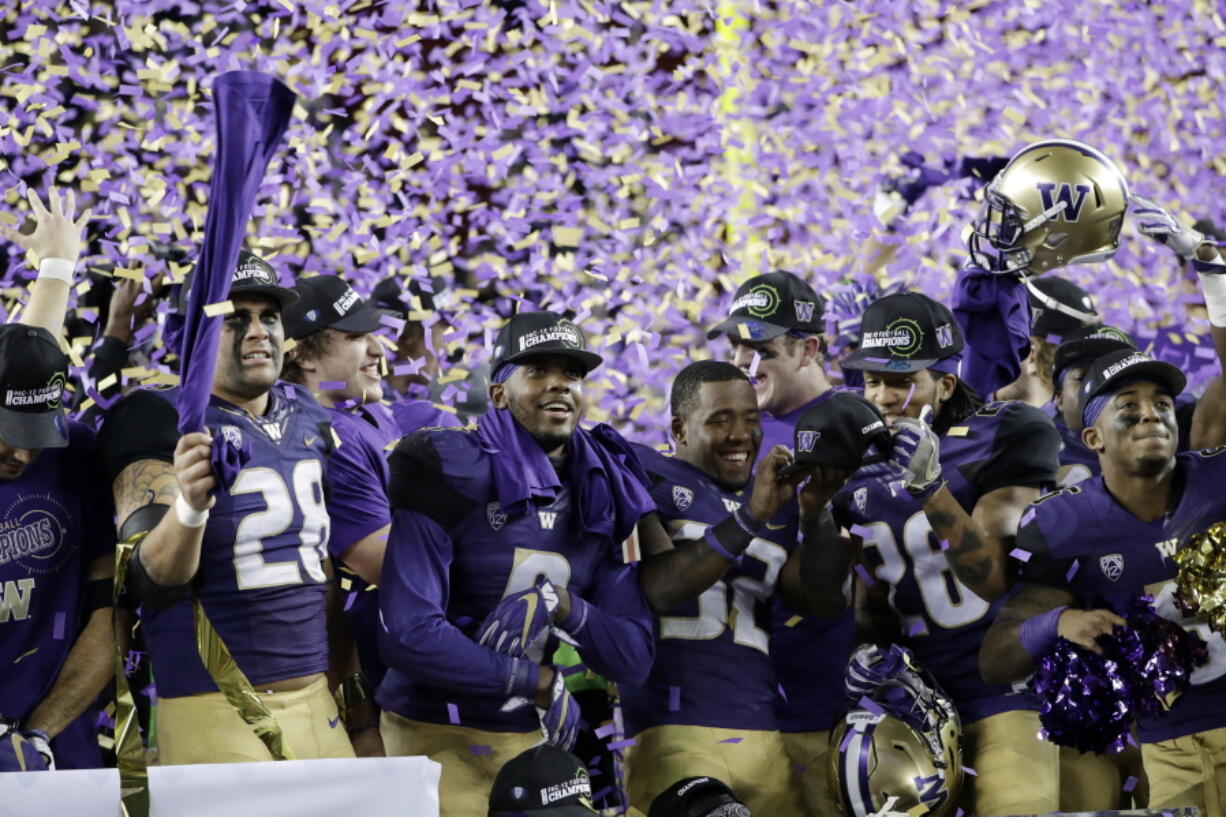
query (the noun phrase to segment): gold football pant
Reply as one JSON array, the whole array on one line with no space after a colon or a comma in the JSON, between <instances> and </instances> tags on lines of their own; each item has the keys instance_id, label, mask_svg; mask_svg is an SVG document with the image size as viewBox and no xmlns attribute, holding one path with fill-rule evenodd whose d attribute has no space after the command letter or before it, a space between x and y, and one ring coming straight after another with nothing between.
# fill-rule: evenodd
<instances>
[{"instance_id":1,"label":"gold football pant","mask_svg":"<svg viewBox=\"0 0 1226 817\"><path fill-rule=\"evenodd\" d=\"M1131 799L1131 807L1138 808L1146 806L1148 789L1139 749L1129 743L1124 751L1116 755L1106 754L1082 753L1071 747L1060 747L1060 795L1061 811L1068 812L1101 811L1120 809ZM1136 783L1130 795L1123 790L1129 777L1136 777Z\"/></svg>"},{"instance_id":2,"label":"gold football pant","mask_svg":"<svg viewBox=\"0 0 1226 817\"><path fill-rule=\"evenodd\" d=\"M839 814L839 808L830 787L829 770L829 731L803 733L781 733L785 751L799 779L801 796L803 801L800 813L804 817L822 817Z\"/></svg>"},{"instance_id":3,"label":"gold football pant","mask_svg":"<svg viewBox=\"0 0 1226 817\"><path fill-rule=\"evenodd\" d=\"M158 699L156 721L159 765L267 761L273 759L265 745L220 692ZM282 730L285 743L296 759L345 758L355 755L325 678L320 678L300 690L257 694Z\"/></svg>"},{"instance_id":4,"label":"gold football pant","mask_svg":"<svg viewBox=\"0 0 1226 817\"><path fill-rule=\"evenodd\" d=\"M1223 817L1226 812L1226 727L1197 733L1172 740L1142 744L1142 754L1150 790L1150 809L1180 806L1198 806L1202 817Z\"/></svg>"},{"instance_id":5,"label":"gold football pant","mask_svg":"<svg viewBox=\"0 0 1226 817\"><path fill-rule=\"evenodd\" d=\"M439 787L440 817L480 817L488 812L490 791L497 773L505 763L530 748L542 742L540 730L526 733L488 731L453 725L441 725L409 720L398 714L384 710L381 716L381 731L387 756L426 756L442 765L442 773Z\"/></svg>"},{"instance_id":6,"label":"gold football pant","mask_svg":"<svg viewBox=\"0 0 1226 817\"><path fill-rule=\"evenodd\" d=\"M626 757L627 787L631 805L644 814L648 813L653 799L679 779L695 776L710 776L726 782L755 815L795 815L801 813L798 787L780 735L773 731L728 729L682 725L660 725L640 732Z\"/></svg>"},{"instance_id":7,"label":"gold football pant","mask_svg":"<svg viewBox=\"0 0 1226 817\"><path fill-rule=\"evenodd\" d=\"M1019 710L1001 713L964 725L964 765L977 773L965 775L962 801L966 809L979 817L1002 817L1006 815L1051 813L1059 809L1059 775L1060 755L1057 746L1038 737L1041 727L1037 712Z\"/></svg>"}]
</instances>

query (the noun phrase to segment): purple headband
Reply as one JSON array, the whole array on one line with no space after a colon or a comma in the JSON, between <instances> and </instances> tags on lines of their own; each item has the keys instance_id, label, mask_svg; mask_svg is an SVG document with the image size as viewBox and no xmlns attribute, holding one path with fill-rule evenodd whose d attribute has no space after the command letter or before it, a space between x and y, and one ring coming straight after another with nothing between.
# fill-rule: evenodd
<instances>
[{"instance_id":1,"label":"purple headband","mask_svg":"<svg viewBox=\"0 0 1226 817\"><path fill-rule=\"evenodd\" d=\"M1084 426L1089 427L1097 420L1113 396L1122 390L1138 382L1150 382L1148 378L1140 377L1133 378L1124 380L1114 386L1110 393L1097 396L1089 400L1083 409L1082 416Z\"/></svg>"},{"instance_id":2,"label":"purple headband","mask_svg":"<svg viewBox=\"0 0 1226 817\"><path fill-rule=\"evenodd\" d=\"M937 361L927 368L943 374L951 374L961 378L962 374L962 354L956 354Z\"/></svg>"},{"instance_id":3,"label":"purple headband","mask_svg":"<svg viewBox=\"0 0 1226 817\"><path fill-rule=\"evenodd\" d=\"M513 363L505 363L496 369L491 376L491 383L505 383L514 373L518 369L518 365Z\"/></svg>"}]
</instances>

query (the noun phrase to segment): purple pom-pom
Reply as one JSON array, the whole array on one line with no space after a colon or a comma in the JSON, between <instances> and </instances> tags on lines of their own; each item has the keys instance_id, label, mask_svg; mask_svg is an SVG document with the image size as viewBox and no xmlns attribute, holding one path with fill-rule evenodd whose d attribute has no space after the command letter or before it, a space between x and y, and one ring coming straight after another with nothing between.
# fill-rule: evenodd
<instances>
[{"instance_id":1,"label":"purple pom-pom","mask_svg":"<svg viewBox=\"0 0 1226 817\"><path fill-rule=\"evenodd\" d=\"M1150 597L1144 596L1113 605L1128 624L1111 635L1100 638L1101 656L1062 638L1040 660L1029 687L1040 698L1040 716L1044 737L1060 745L1073 747L1083 752L1120 753L1127 743L1130 723L1136 717L1150 717L1166 709L1188 687L1193 670L1208 661L1207 649L1200 637L1157 615L1149 605Z\"/></svg>"}]
</instances>

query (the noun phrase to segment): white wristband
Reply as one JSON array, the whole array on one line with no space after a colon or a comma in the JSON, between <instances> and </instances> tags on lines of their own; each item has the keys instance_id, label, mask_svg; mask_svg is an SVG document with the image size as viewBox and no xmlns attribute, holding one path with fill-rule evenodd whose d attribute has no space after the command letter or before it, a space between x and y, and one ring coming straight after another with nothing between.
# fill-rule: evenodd
<instances>
[{"instance_id":1,"label":"white wristband","mask_svg":"<svg viewBox=\"0 0 1226 817\"><path fill-rule=\"evenodd\" d=\"M66 259L54 258L44 258L40 260L38 275L39 279L47 278L63 282L72 285L75 268L75 263Z\"/></svg>"},{"instance_id":2,"label":"white wristband","mask_svg":"<svg viewBox=\"0 0 1226 817\"><path fill-rule=\"evenodd\" d=\"M209 510L197 511L188 504L181 494L176 499L174 507L179 521L183 526L191 528L199 528L205 525L209 516Z\"/></svg>"},{"instance_id":3,"label":"white wristband","mask_svg":"<svg viewBox=\"0 0 1226 817\"><path fill-rule=\"evenodd\" d=\"M1226 327L1226 274L1199 273L1200 283L1205 299L1209 320L1212 325L1218 327Z\"/></svg>"}]
</instances>

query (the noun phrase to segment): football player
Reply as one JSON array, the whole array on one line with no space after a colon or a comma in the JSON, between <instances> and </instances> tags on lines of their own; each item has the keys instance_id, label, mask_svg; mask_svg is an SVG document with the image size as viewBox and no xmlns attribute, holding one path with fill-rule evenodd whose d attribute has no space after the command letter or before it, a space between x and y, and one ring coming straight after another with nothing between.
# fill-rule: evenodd
<instances>
[{"instance_id":1,"label":"football player","mask_svg":"<svg viewBox=\"0 0 1226 817\"><path fill-rule=\"evenodd\" d=\"M654 655L653 619L634 567L626 563L622 545L654 508L629 445L607 426L581 430L585 375L601 363L576 326L555 313L518 313L498 333L492 361L491 407L474 430L422 430L400 441L390 457L393 518L380 586L381 650L389 669L379 692L384 742L390 755L427 755L443 764L440 797L443 817L467 817L484 811L494 777L502 764L541 740L569 749L578 725L578 711L560 673L544 662L556 629L574 642L588 667L614 682L642 683Z\"/></svg>"},{"instance_id":2,"label":"football player","mask_svg":"<svg viewBox=\"0 0 1226 817\"><path fill-rule=\"evenodd\" d=\"M724 334L734 348L733 362L749 375L757 396L763 435L760 456L780 445L792 445L796 419L832 389L823 366L823 303L815 291L796 274L782 271L753 277L737 289L728 318L708 331L709 338ZM836 809L827 781L829 734L841 707L842 667L852 648L853 617L849 607L843 616L830 620L798 615L780 595L772 600L772 651L780 693L776 702L778 721L791 762L800 768L806 813L819 817Z\"/></svg>"},{"instance_id":3,"label":"football player","mask_svg":"<svg viewBox=\"0 0 1226 817\"><path fill-rule=\"evenodd\" d=\"M1030 353L1021 362L1022 372L1017 380L999 389L994 396L996 400L1017 400L1039 408L1045 407L1052 401L1055 390L1053 364L1055 351L1063 336L1076 329L1100 322L1090 294L1072 282L1054 275L1026 279L1031 317Z\"/></svg>"},{"instance_id":4,"label":"football player","mask_svg":"<svg viewBox=\"0 0 1226 817\"><path fill-rule=\"evenodd\" d=\"M1186 381L1181 371L1128 349L1120 349L1093 362L1078 399L1085 445L1097 454L1102 474L1046 496L1033 505L1016 543L1030 555L1023 568L1024 586L1006 604L982 644L981 665L986 678L1000 682L1023 678L1059 635L1095 651L1095 639L1123 622L1109 610L1089 609L1097 598L1113 599L1143 593L1153 596L1156 612L1198 632L1210 645L1210 663L1195 672L1192 687L1165 713L1137 724L1152 807L1198 805L1210 815L1222 815L1226 768L1226 643L1203 623L1180 612L1173 603L1175 569L1169 557L1192 535L1226 516L1219 484L1226 467L1220 446L1226 441L1226 382L1220 376L1209 384L1194 413L1190 444L1200 450L1180 453L1176 403ZM1145 199L1137 209L1142 232L1161 239L1198 270L1220 363L1226 356L1226 277L1218 250Z\"/></svg>"},{"instance_id":5,"label":"football player","mask_svg":"<svg viewBox=\"0 0 1226 817\"><path fill-rule=\"evenodd\" d=\"M92 768L102 766L92 714L86 711L112 674L115 647L111 621L114 536L110 522L113 512L109 496L97 478L94 431L64 417L61 402L68 376L68 361L58 343L88 210L75 220L75 195L70 191L62 203L57 191L51 190L47 207L31 189L29 197L36 228L28 235L0 226L0 234L39 258L39 275L21 322L0 326L0 518L0 666L6 668L0 676L0 770Z\"/></svg>"},{"instance_id":6,"label":"football player","mask_svg":"<svg viewBox=\"0 0 1226 817\"><path fill-rule=\"evenodd\" d=\"M330 567L325 557L330 520L325 487L330 460L352 452L334 446L329 416L302 387L277 381L282 361L281 308L297 298L295 291L280 287L275 270L255 255L242 251L229 288L232 311L224 317L206 422L209 432L178 435L177 389L138 389L109 410L99 438L107 482L113 486L121 539L143 534L129 561L127 585L141 603L141 619L158 686L157 733L160 764L269 760L274 755L217 687L217 667L205 664L197 647L194 607L197 603L281 730L285 746L295 758L354 756L323 673L330 668L325 603ZM209 459L214 436L250 452L228 488L220 487ZM333 507L338 518L350 510Z\"/></svg>"},{"instance_id":7,"label":"football player","mask_svg":"<svg viewBox=\"0 0 1226 817\"><path fill-rule=\"evenodd\" d=\"M661 615L656 659L646 684L620 686L627 734L637 740L626 763L631 805L645 812L657 796L679 778L707 774L726 780L752 809L762 814L798 814L802 808L775 717L776 679L770 655L770 600L778 588L793 608L819 615L838 616L846 609L842 588L852 558L849 550L823 549L800 555L793 487L799 475L784 482L779 473L792 459L786 447L778 446L754 468L761 439L760 412L748 376L725 361L701 361L686 366L675 378L670 399L676 456L665 456L643 445L635 448L650 479L652 498L674 540L702 540L709 544L708 558L728 571L701 595ZM807 489L800 529L821 525L827 498L818 492L825 482L814 478ZM730 538L741 540L730 550L723 542ZM820 537L811 533L804 541L816 544Z\"/></svg>"},{"instance_id":8,"label":"football player","mask_svg":"<svg viewBox=\"0 0 1226 817\"><path fill-rule=\"evenodd\" d=\"M1039 724L1032 700L1003 685L989 685L980 678L976 661L980 642L1008 588L1006 559L1021 513L1058 474L1059 437L1049 418L1035 408L1014 401L982 404L958 375L964 340L951 310L919 293L900 293L874 301L864 314L861 346L842 365L864 371L866 396L882 412L894 432L892 461L860 469L834 500L839 523L861 538L870 575L861 584L866 618L889 619L891 611L899 620L879 627L878 643L896 642L909 648L955 702L965 729L967 765L978 773L967 788L967 808L980 816L1048 812L1058 808L1058 753L1054 745L1038 739ZM932 429L922 421L931 415Z\"/></svg>"}]
</instances>

